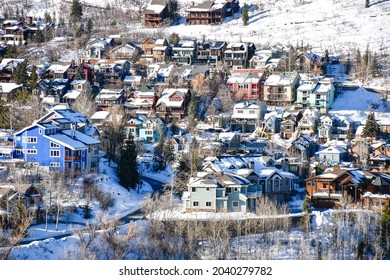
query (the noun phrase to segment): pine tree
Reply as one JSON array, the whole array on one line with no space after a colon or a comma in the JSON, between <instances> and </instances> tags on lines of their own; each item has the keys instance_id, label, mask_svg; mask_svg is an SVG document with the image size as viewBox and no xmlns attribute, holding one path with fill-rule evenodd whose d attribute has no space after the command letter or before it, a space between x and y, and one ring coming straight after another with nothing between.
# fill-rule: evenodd
<instances>
[{"instance_id":1,"label":"pine tree","mask_svg":"<svg viewBox=\"0 0 390 280\"><path fill-rule=\"evenodd\" d=\"M31 71L31 73L29 81L29 86L31 90L35 88L37 84L38 79L37 70L36 66L34 65L33 64Z\"/></svg>"},{"instance_id":2,"label":"pine tree","mask_svg":"<svg viewBox=\"0 0 390 280\"><path fill-rule=\"evenodd\" d=\"M373 138L375 139L380 133L380 128L378 123L375 119L375 116L373 112L371 112L367 117L366 125L364 126L363 131L361 136L365 138L368 137Z\"/></svg>"},{"instance_id":3,"label":"pine tree","mask_svg":"<svg viewBox=\"0 0 390 280\"><path fill-rule=\"evenodd\" d=\"M90 36L92 32L93 28L93 22L91 18L88 18L88 19L86 27L86 33Z\"/></svg>"},{"instance_id":4,"label":"pine tree","mask_svg":"<svg viewBox=\"0 0 390 280\"><path fill-rule=\"evenodd\" d=\"M16 46L14 45L10 45L5 55L5 58L17 58L18 56L18 51Z\"/></svg>"},{"instance_id":5,"label":"pine tree","mask_svg":"<svg viewBox=\"0 0 390 280\"><path fill-rule=\"evenodd\" d=\"M388 205L384 205L383 209L382 210L382 216L380 222L381 237L382 241L386 244L388 241L389 243L390 229L390 209Z\"/></svg>"},{"instance_id":6,"label":"pine tree","mask_svg":"<svg viewBox=\"0 0 390 280\"><path fill-rule=\"evenodd\" d=\"M71 10L71 14L69 15L73 18L72 19L78 22L81 20L83 13L83 9L81 4L79 0L73 0L72 3Z\"/></svg>"},{"instance_id":7,"label":"pine tree","mask_svg":"<svg viewBox=\"0 0 390 280\"><path fill-rule=\"evenodd\" d=\"M174 21L175 20L179 17L178 11L179 9L179 5L177 0L169 0L167 4L167 9L168 17L172 20Z\"/></svg>"},{"instance_id":8,"label":"pine tree","mask_svg":"<svg viewBox=\"0 0 390 280\"><path fill-rule=\"evenodd\" d=\"M136 145L132 135L129 135L129 138L125 142L124 147L122 148L120 160L118 166L118 177L121 185L127 189L135 189L136 186L139 180L139 176L137 164L137 156Z\"/></svg>"},{"instance_id":9,"label":"pine tree","mask_svg":"<svg viewBox=\"0 0 390 280\"><path fill-rule=\"evenodd\" d=\"M0 106L0 127L2 128L9 129L10 127L10 112L9 107L4 106Z\"/></svg>"},{"instance_id":10,"label":"pine tree","mask_svg":"<svg viewBox=\"0 0 390 280\"><path fill-rule=\"evenodd\" d=\"M247 6L248 5L244 4L242 15L242 18L244 26L247 26L248 24L249 19Z\"/></svg>"},{"instance_id":11,"label":"pine tree","mask_svg":"<svg viewBox=\"0 0 390 280\"><path fill-rule=\"evenodd\" d=\"M169 40L168 40L171 45L173 46L177 45L177 44L180 40L180 38L178 34L176 33L172 33L169 38Z\"/></svg>"},{"instance_id":12,"label":"pine tree","mask_svg":"<svg viewBox=\"0 0 390 280\"><path fill-rule=\"evenodd\" d=\"M15 70L13 79L16 84L20 84L24 85L28 82L29 78L27 71L27 62L25 61L23 62L18 64Z\"/></svg>"},{"instance_id":13,"label":"pine tree","mask_svg":"<svg viewBox=\"0 0 390 280\"><path fill-rule=\"evenodd\" d=\"M35 34L35 42L38 43L43 43L45 42L45 38L43 33L41 29L39 28L37 28L37 30Z\"/></svg>"}]
</instances>

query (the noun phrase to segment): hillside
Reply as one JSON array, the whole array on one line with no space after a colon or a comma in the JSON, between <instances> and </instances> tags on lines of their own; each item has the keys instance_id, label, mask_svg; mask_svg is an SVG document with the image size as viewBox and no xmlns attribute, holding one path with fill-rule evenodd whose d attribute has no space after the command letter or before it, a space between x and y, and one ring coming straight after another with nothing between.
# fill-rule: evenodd
<instances>
[{"instance_id":1,"label":"hillside","mask_svg":"<svg viewBox=\"0 0 390 280\"><path fill-rule=\"evenodd\" d=\"M139 21L123 29L123 33L139 32L140 30L154 34L160 31L169 34L174 32L183 37L195 37L199 39L204 38L208 40L249 41L259 45L280 44L308 44L323 49L327 49L333 52L342 52L347 53L351 50L358 47L362 50L369 44L370 48L380 53L389 52L390 30L388 23L390 19L390 1L384 0L371 1L369 9L364 7L366 1L360 0L341 1L331 0L286 0L282 1L272 0L253 0L245 3L250 4L249 21L248 26L244 27L239 13L233 18L226 18L224 24L215 26L205 25L198 25L192 26L184 25L184 18L181 19L180 24L168 27L163 30L149 29L144 29ZM42 16L46 10L51 13L55 10L57 15L64 14L69 7L69 1L54 0L50 1L30 0L31 5L23 12L28 15ZM139 9L131 3L138 2L144 6L149 0L142 1L94 0L82 0L83 3L105 8L108 4L112 7L122 8L128 12ZM202 0L179 0L181 7L181 15L184 16L184 9L189 6L191 2L198 2ZM10 1L0 0L0 4L6 4ZM5 5L0 5L0 12L3 12Z\"/></svg>"}]
</instances>

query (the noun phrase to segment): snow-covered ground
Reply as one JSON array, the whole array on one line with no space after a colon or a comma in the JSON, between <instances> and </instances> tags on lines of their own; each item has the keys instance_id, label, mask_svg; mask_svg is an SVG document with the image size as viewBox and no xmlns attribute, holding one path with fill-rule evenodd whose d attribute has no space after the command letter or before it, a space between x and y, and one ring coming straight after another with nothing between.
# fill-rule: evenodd
<instances>
[{"instance_id":1,"label":"snow-covered ground","mask_svg":"<svg viewBox=\"0 0 390 280\"><path fill-rule=\"evenodd\" d=\"M390 16L390 1L371 1L370 8L365 8L365 1L359 0L340 1L332 0L252 0L244 2L249 6L249 25L244 27L239 12L234 17L226 18L222 25L185 25L183 17L178 25L171 26L162 31L168 34L175 32L182 37L193 37L199 39L213 40L246 41L265 46L271 44L308 44L322 50L328 49L330 52L347 53L358 47L363 51L368 44L371 49L380 52L389 52L390 30L389 22ZM46 1L32 0L33 5L24 11L28 15L43 16L46 10L51 13L55 10L57 15L63 13L64 7L70 7L70 4L66 5L60 0ZM112 6L121 7L128 10L137 8L128 1L96 0L85 0L81 2L102 7L106 7L108 3ZM139 32L141 30L156 34L156 29L143 28L141 22L128 27L123 33ZM184 10L193 2L202 2L202 0L178 0L181 7L180 15L184 15Z\"/></svg>"},{"instance_id":2,"label":"snow-covered ground","mask_svg":"<svg viewBox=\"0 0 390 280\"><path fill-rule=\"evenodd\" d=\"M339 116L347 117L357 122L361 122L366 120L369 112L375 112L375 116L378 121L386 121L390 120L390 101L381 101L381 94L369 91L362 87L357 88L359 89L348 91L344 91L338 95L333 104L329 113Z\"/></svg>"}]
</instances>

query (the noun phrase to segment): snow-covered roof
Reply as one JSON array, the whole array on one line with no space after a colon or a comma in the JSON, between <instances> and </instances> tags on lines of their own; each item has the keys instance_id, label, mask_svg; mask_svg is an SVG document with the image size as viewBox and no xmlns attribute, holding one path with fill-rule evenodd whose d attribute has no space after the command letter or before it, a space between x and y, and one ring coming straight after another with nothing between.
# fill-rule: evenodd
<instances>
[{"instance_id":1,"label":"snow-covered roof","mask_svg":"<svg viewBox=\"0 0 390 280\"><path fill-rule=\"evenodd\" d=\"M57 133L58 134L46 135L45 136L45 137L51 140L68 148L72 150L85 149L87 149L87 146L85 144L66 135L65 134Z\"/></svg>"},{"instance_id":2,"label":"snow-covered roof","mask_svg":"<svg viewBox=\"0 0 390 280\"><path fill-rule=\"evenodd\" d=\"M8 93L16 89L21 88L22 85L21 85L14 83L0 83L0 92L7 93Z\"/></svg>"},{"instance_id":3,"label":"snow-covered roof","mask_svg":"<svg viewBox=\"0 0 390 280\"><path fill-rule=\"evenodd\" d=\"M81 93L81 91L77 90L69 90L63 97L63 98L70 99L77 99L78 97Z\"/></svg>"},{"instance_id":4,"label":"snow-covered roof","mask_svg":"<svg viewBox=\"0 0 390 280\"><path fill-rule=\"evenodd\" d=\"M100 141L95 139L95 138L89 136L76 130L63 130L60 132L74 139L75 140L82 142L84 144L89 145L100 144Z\"/></svg>"},{"instance_id":5,"label":"snow-covered roof","mask_svg":"<svg viewBox=\"0 0 390 280\"><path fill-rule=\"evenodd\" d=\"M91 120L105 120L107 118L110 113L107 111L99 111L95 112L91 117Z\"/></svg>"}]
</instances>

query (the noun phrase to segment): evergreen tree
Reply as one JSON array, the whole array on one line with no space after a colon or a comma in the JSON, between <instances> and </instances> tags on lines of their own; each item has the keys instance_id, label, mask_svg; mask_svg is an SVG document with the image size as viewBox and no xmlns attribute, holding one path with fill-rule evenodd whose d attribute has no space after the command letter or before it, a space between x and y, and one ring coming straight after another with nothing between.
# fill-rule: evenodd
<instances>
[{"instance_id":1,"label":"evergreen tree","mask_svg":"<svg viewBox=\"0 0 390 280\"><path fill-rule=\"evenodd\" d=\"M29 99L30 95L29 91L26 89L19 89L18 91L17 89L14 99L15 101L23 104L24 103Z\"/></svg>"},{"instance_id":2,"label":"evergreen tree","mask_svg":"<svg viewBox=\"0 0 390 280\"><path fill-rule=\"evenodd\" d=\"M378 122L375 120L375 116L373 112L371 112L367 117L366 125L364 126L363 131L361 136L365 138L366 137L374 138L375 139L378 135L379 137L380 129Z\"/></svg>"},{"instance_id":3,"label":"evergreen tree","mask_svg":"<svg viewBox=\"0 0 390 280\"><path fill-rule=\"evenodd\" d=\"M248 5L244 4L242 15L242 18L244 26L247 26L248 24L249 19L247 6Z\"/></svg>"},{"instance_id":4,"label":"evergreen tree","mask_svg":"<svg viewBox=\"0 0 390 280\"><path fill-rule=\"evenodd\" d=\"M176 33L172 33L169 38L169 40L168 40L171 45L173 46L177 45L177 44L180 40L180 38L178 34Z\"/></svg>"},{"instance_id":5,"label":"evergreen tree","mask_svg":"<svg viewBox=\"0 0 390 280\"><path fill-rule=\"evenodd\" d=\"M93 23L91 18L89 18L87 22L86 28L86 32L88 35L89 36L91 35L93 28Z\"/></svg>"},{"instance_id":6,"label":"evergreen tree","mask_svg":"<svg viewBox=\"0 0 390 280\"><path fill-rule=\"evenodd\" d=\"M38 79L37 70L36 66L34 65L33 64L31 71L31 73L29 81L29 86L31 90L35 88L37 84Z\"/></svg>"},{"instance_id":7,"label":"evergreen tree","mask_svg":"<svg viewBox=\"0 0 390 280\"><path fill-rule=\"evenodd\" d=\"M382 210L382 216L380 221L380 225L381 237L383 243L388 245L389 240L390 236L390 209L388 205L384 205L383 209Z\"/></svg>"},{"instance_id":8,"label":"evergreen tree","mask_svg":"<svg viewBox=\"0 0 390 280\"><path fill-rule=\"evenodd\" d=\"M83 9L81 4L79 0L73 0L72 3L71 9L71 13L70 15L72 19L78 22L81 20L83 13Z\"/></svg>"},{"instance_id":9,"label":"evergreen tree","mask_svg":"<svg viewBox=\"0 0 390 280\"><path fill-rule=\"evenodd\" d=\"M14 209L12 210L11 217L11 222L13 230L13 234L18 235L23 235L27 232L22 232L19 230L24 230L24 227L21 227L24 222L29 219L30 215L29 216L28 210L24 204L22 199L17 199Z\"/></svg>"},{"instance_id":10,"label":"evergreen tree","mask_svg":"<svg viewBox=\"0 0 390 280\"><path fill-rule=\"evenodd\" d=\"M134 141L133 137L130 133L128 140L127 138L121 152L121 155L118 166L118 177L121 185L127 189L135 189L136 186L139 180L139 176L137 164L137 156L136 145Z\"/></svg>"},{"instance_id":11,"label":"evergreen tree","mask_svg":"<svg viewBox=\"0 0 390 280\"><path fill-rule=\"evenodd\" d=\"M0 127L5 129L9 129L10 127L10 112L9 107L4 106L0 106Z\"/></svg>"},{"instance_id":12,"label":"evergreen tree","mask_svg":"<svg viewBox=\"0 0 390 280\"><path fill-rule=\"evenodd\" d=\"M24 85L28 82L29 78L27 71L27 62L25 61L23 62L18 64L15 70L13 78L15 83Z\"/></svg>"},{"instance_id":13,"label":"evergreen tree","mask_svg":"<svg viewBox=\"0 0 390 280\"><path fill-rule=\"evenodd\" d=\"M167 13L169 18L174 21L175 20L179 17L178 11L179 9L179 5L177 0L169 0L167 4Z\"/></svg>"},{"instance_id":14,"label":"evergreen tree","mask_svg":"<svg viewBox=\"0 0 390 280\"><path fill-rule=\"evenodd\" d=\"M5 58L16 58L18 57L18 53L17 48L15 45L10 45L5 55Z\"/></svg>"},{"instance_id":15,"label":"evergreen tree","mask_svg":"<svg viewBox=\"0 0 390 280\"><path fill-rule=\"evenodd\" d=\"M45 38L43 33L41 29L39 28L37 28L37 30L35 34L35 42L38 43L43 43L45 42Z\"/></svg>"}]
</instances>

